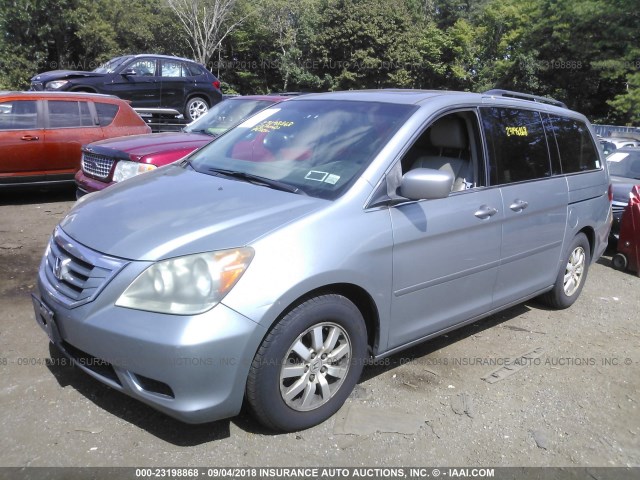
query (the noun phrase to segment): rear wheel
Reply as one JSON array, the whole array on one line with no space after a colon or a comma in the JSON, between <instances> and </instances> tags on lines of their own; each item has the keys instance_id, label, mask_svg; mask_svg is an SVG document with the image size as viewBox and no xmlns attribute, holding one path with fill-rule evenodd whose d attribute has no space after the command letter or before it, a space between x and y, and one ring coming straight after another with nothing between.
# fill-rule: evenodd
<instances>
[{"instance_id":1,"label":"rear wheel","mask_svg":"<svg viewBox=\"0 0 640 480\"><path fill-rule=\"evenodd\" d=\"M612 265L614 269L622 271L625 271L627 267L628 263L627 257L623 254L621 253L617 253L613 256L612 261Z\"/></svg>"},{"instance_id":2,"label":"rear wheel","mask_svg":"<svg viewBox=\"0 0 640 480\"><path fill-rule=\"evenodd\" d=\"M544 303L553 308L560 309L568 308L576 301L580 294L586 280L590 262L590 245L586 237L583 233L579 233L574 239L570 247L563 263L564 267L559 272L552 290L548 292L541 297Z\"/></svg>"},{"instance_id":3,"label":"rear wheel","mask_svg":"<svg viewBox=\"0 0 640 480\"><path fill-rule=\"evenodd\" d=\"M187 121L191 122L195 120L206 113L208 112L209 106L206 100L201 97L192 97L186 103L184 116Z\"/></svg>"},{"instance_id":4,"label":"rear wheel","mask_svg":"<svg viewBox=\"0 0 640 480\"><path fill-rule=\"evenodd\" d=\"M300 304L281 319L263 341L252 363L247 383L247 400L255 417L264 425L275 430L290 431L305 429L325 421L339 409L350 394L361 374L367 351L366 338L366 329L362 315L356 306L344 296L330 294L309 299Z\"/></svg>"}]
</instances>

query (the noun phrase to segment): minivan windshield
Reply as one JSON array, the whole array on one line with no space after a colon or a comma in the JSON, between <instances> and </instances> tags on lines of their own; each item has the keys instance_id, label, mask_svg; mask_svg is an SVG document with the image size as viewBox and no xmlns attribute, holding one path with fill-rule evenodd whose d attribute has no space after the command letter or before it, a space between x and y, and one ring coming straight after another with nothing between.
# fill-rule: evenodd
<instances>
[{"instance_id":1,"label":"minivan windshield","mask_svg":"<svg viewBox=\"0 0 640 480\"><path fill-rule=\"evenodd\" d=\"M207 113L185 127L183 130L188 133L202 133L214 136L220 135L229 129L237 123L270 105L274 104L276 101L257 99L244 99L241 97L237 99L228 99L217 104L211 108Z\"/></svg>"},{"instance_id":2,"label":"minivan windshield","mask_svg":"<svg viewBox=\"0 0 640 480\"><path fill-rule=\"evenodd\" d=\"M333 100L299 100L295 99L266 109L245 121L189 157L189 163L196 171L207 174L224 176L241 181L254 181L263 185L330 200L336 199L348 189L370 163L383 146L417 108L416 106L373 102Z\"/></svg>"}]
</instances>

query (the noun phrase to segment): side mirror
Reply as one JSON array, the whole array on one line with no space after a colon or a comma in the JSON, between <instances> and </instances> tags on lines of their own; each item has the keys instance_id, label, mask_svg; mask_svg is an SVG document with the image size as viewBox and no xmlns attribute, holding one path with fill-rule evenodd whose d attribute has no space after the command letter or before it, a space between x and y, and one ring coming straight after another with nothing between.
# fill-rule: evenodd
<instances>
[{"instance_id":1,"label":"side mirror","mask_svg":"<svg viewBox=\"0 0 640 480\"><path fill-rule=\"evenodd\" d=\"M432 199L445 198L450 194L454 180L453 173L434 169L420 168L408 171L402 178L400 186L400 195L411 200Z\"/></svg>"},{"instance_id":2,"label":"side mirror","mask_svg":"<svg viewBox=\"0 0 640 480\"><path fill-rule=\"evenodd\" d=\"M137 75L137 72L132 68L126 68L121 74L121 75L126 77L130 76L134 76Z\"/></svg>"}]
</instances>

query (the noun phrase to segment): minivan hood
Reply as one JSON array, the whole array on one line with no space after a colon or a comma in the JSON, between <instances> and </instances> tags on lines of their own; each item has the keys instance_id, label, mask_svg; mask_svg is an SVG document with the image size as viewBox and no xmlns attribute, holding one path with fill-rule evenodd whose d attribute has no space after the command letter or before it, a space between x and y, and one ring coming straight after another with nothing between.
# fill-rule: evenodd
<instances>
[{"instance_id":1,"label":"minivan hood","mask_svg":"<svg viewBox=\"0 0 640 480\"><path fill-rule=\"evenodd\" d=\"M83 197L60 223L60 227L71 237L85 246L108 255L126 259L154 261L177 256L243 246L271 231L294 220L326 206L329 201L276 190L240 181L203 174L175 165L169 166L138 176L99 192Z\"/></svg>"},{"instance_id":2,"label":"minivan hood","mask_svg":"<svg viewBox=\"0 0 640 480\"><path fill-rule=\"evenodd\" d=\"M174 151L194 150L203 146L212 141L214 137L204 134L175 132L171 133L156 133L112 138L91 143L88 147L90 149L98 146L102 153L106 149L122 152L134 157L141 157L153 154L157 154Z\"/></svg>"}]
</instances>

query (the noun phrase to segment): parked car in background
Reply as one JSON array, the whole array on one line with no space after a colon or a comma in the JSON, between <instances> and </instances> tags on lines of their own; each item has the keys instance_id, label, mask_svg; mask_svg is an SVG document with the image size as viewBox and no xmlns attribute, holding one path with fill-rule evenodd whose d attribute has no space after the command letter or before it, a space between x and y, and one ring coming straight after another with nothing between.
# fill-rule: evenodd
<instances>
[{"instance_id":1,"label":"parked car in background","mask_svg":"<svg viewBox=\"0 0 640 480\"><path fill-rule=\"evenodd\" d=\"M240 96L229 98L214 106L204 115L184 128L182 132L168 133L157 133L118 139L112 139L93 143L84 147L82 156L81 169L75 176L78 198L85 194L103 189L110 185L175 161L210 142L214 138L244 119L268 106L291 97L279 95L266 95L264 96Z\"/></svg>"},{"instance_id":2,"label":"parked car in background","mask_svg":"<svg viewBox=\"0 0 640 480\"><path fill-rule=\"evenodd\" d=\"M75 173L80 169L81 146L94 141L114 137L150 133L150 128L125 101L116 97L96 94L59 92L0 92L0 187L33 184L52 184L73 181Z\"/></svg>"},{"instance_id":3,"label":"parked car in background","mask_svg":"<svg viewBox=\"0 0 640 480\"><path fill-rule=\"evenodd\" d=\"M601 139L613 144L616 149L628 147L640 147L640 140L632 138L612 137L608 137Z\"/></svg>"},{"instance_id":4,"label":"parked car in background","mask_svg":"<svg viewBox=\"0 0 640 480\"><path fill-rule=\"evenodd\" d=\"M599 138L599 143L602 149L605 156L607 156L616 150L617 148L615 144L606 140L600 139Z\"/></svg>"},{"instance_id":5,"label":"parked car in background","mask_svg":"<svg viewBox=\"0 0 640 480\"><path fill-rule=\"evenodd\" d=\"M219 80L202 65L191 60L171 56L142 54L117 57L90 72L81 71L56 70L38 74L31 79L31 89L38 91L79 91L111 94L131 101L132 107L149 112L169 114L183 114L187 121L193 121L222 99Z\"/></svg>"},{"instance_id":6,"label":"parked car in background","mask_svg":"<svg viewBox=\"0 0 640 480\"><path fill-rule=\"evenodd\" d=\"M610 240L614 242L618 239L622 214L629 201L629 195L633 186L640 184L640 148L626 147L617 150L608 156L607 159L613 193L612 209L614 218L612 226Z\"/></svg>"}]
</instances>

